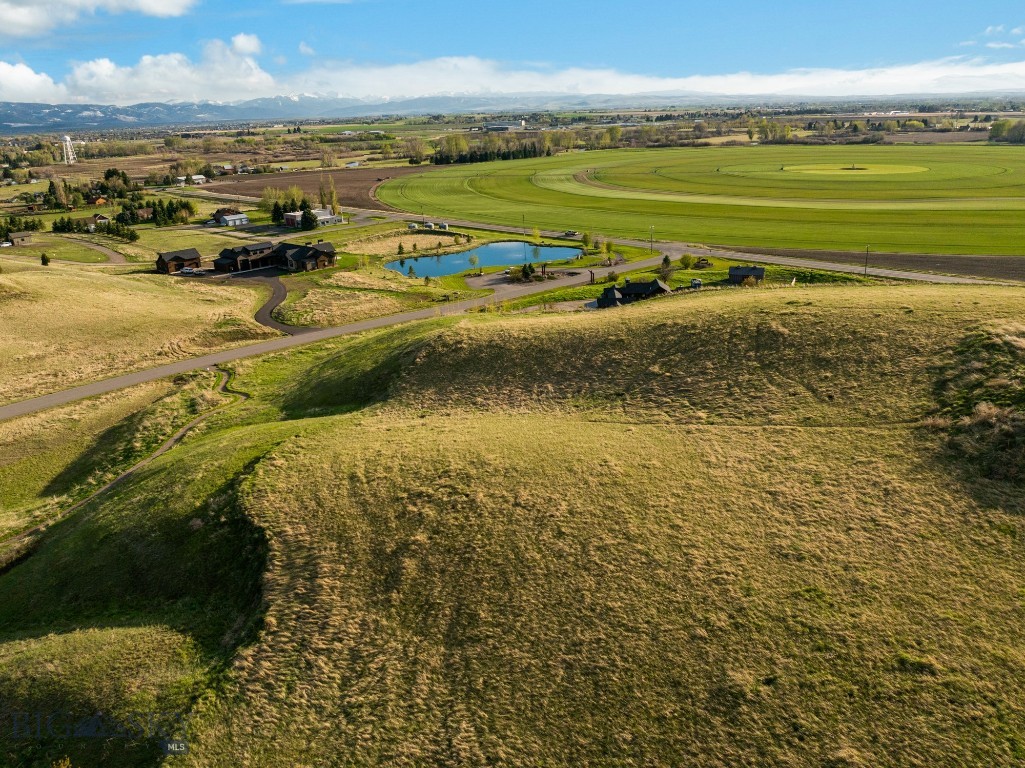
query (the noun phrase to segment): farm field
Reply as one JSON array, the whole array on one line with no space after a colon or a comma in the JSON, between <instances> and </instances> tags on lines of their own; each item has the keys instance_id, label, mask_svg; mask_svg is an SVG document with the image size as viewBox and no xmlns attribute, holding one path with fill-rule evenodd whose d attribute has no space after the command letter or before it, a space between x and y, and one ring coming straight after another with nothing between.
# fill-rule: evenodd
<instances>
[{"instance_id":1,"label":"farm field","mask_svg":"<svg viewBox=\"0 0 1025 768\"><path fill-rule=\"evenodd\" d=\"M911 764L1013 766L1023 759L1025 673L1016 661L1024 629L1025 492L1006 468L1022 469L1014 448L988 442L986 401L1020 409L1024 296L1003 287L853 284L702 292L586 315L449 317L377 331L237 363L233 387L250 395L134 477L47 532L32 557L0 577L0 693L7 708L128 717L138 711L189 712L187 765L446 764L578 765L583 764L874 766L911 754ZM164 764L156 741L0 742L7 762L46 766L67 754L74 764L140 768ZM76 460L37 436L49 477ZM44 419L20 425L21 462L31 462L34 433L51 427ZM103 411L81 426L83 444L125 412ZM123 411L149 408L162 389L135 392Z\"/></svg>"},{"instance_id":2,"label":"farm field","mask_svg":"<svg viewBox=\"0 0 1025 768\"><path fill-rule=\"evenodd\" d=\"M384 179L402 178L433 172L433 166L414 167L406 165L386 168L379 167L348 169L325 169L273 174L262 174L243 177L236 176L217 180L203 187L208 192L229 195L236 195L259 198L266 187L285 189L298 185L311 199L315 199L321 183L326 183L329 177L335 184L339 202L343 206L362 208L379 207L371 192Z\"/></svg>"},{"instance_id":3,"label":"farm field","mask_svg":"<svg viewBox=\"0 0 1025 768\"><path fill-rule=\"evenodd\" d=\"M153 274L116 273L54 263L45 268L0 258L0 326L5 330L0 337L0 403L22 399L132 370L273 336L273 332L256 324L252 317L263 296L261 292L237 284L230 287L169 278Z\"/></svg>"},{"instance_id":4,"label":"farm field","mask_svg":"<svg viewBox=\"0 0 1025 768\"><path fill-rule=\"evenodd\" d=\"M376 190L380 201L399 209L439 217L555 229L570 228L613 236L646 239L653 230L655 238L707 244L836 251L886 251L912 253L1022 255L1025 236L1025 158L1009 147L959 145L955 146L720 147L660 150L624 150L576 153L549 158L446 167L425 175L390 180Z\"/></svg>"}]
</instances>

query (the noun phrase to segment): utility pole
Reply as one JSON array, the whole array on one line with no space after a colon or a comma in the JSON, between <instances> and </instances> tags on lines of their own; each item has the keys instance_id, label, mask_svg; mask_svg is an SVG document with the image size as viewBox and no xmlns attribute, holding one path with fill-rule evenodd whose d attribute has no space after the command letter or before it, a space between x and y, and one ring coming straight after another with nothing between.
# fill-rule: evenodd
<instances>
[{"instance_id":1,"label":"utility pole","mask_svg":"<svg viewBox=\"0 0 1025 768\"><path fill-rule=\"evenodd\" d=\"M649 227L649 254L653 253L653 232L654 228L653 225Z\"/></svg>"},{"instance_id":2,"label":"utility pole","mask_svg":"<svg viewBox=\"0 0 1025 768\"><path fill-rule=\"evenodd\" d=\"M866 245L865 256L864 274L867 278L868 273L868 269L869 251L870 246Z\"/></svg>"}]
</instances>

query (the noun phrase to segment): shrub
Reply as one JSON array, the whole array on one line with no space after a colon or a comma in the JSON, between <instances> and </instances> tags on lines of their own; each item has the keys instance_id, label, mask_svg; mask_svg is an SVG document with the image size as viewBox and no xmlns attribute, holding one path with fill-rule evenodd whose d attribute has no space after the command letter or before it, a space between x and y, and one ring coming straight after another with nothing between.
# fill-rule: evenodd
<instances>
[{"instance_id":1,"label":"shrub","mask_svg":"<svg viewBox=\"0 0 1025 768\"><path fill-rule=\"evenodd\" d=\"M693 268L695 261L695 257L690 254L685 254L680 257L679 261L679 265L681 269L685 270L689 270Z\"/></svg>"}]
</instances>

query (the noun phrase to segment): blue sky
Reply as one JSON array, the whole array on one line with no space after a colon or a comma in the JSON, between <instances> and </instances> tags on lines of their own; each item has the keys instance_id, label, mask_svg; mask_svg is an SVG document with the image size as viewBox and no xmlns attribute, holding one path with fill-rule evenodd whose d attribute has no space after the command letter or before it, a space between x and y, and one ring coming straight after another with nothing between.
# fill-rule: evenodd
<instances>
[{"instance_id":1,"label":"blue sky","mask_svg":"<svg viewBox=\"0 0 1025 768\"><path fill-rule=\"evenodd\" d=\"M604 93L675 91L849 95L1025 88L1025 10L991 0L943 5L922 1L864 0L857 4L738 0L718 4L661 1L633 4L603 0L522 0L516 3L471 4L449 0L301 0L0 0L0 100L131 102L150 100L238 100L262 96L305 92L375 99L447 93L546 91Z\"/></svg>"}]
</instances>

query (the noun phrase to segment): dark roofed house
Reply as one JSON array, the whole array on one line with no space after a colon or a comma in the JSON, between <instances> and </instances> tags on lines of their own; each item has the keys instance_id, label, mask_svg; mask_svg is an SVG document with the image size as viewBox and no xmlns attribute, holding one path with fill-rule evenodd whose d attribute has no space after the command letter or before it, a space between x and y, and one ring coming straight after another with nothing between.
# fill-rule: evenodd
<instances>
[{"instance_id":1,"label":"dark roofed house","mask_svg":"<svg viewBox=\"0 0 1025 768\"><path fill-rule=\"evenodd\" d=\"M628 278L624 285L618 288L614 285L605 289L597 301L597 308L608 308L617 306L672 293L672 289L658 278L647 282L631 282Z\"/></svg>"},{"instance_id":2,"label":"dark roofed house","mask_svg":"<svg viewBox=\"0 0 1025 768\"><path fill-rule=\"evenodd\" d=\"M272 252L274 248L272 242L266 241L259 243L242 245L224 249L214 261L214 267L217 271L226 272L238 272L264 268L278 265Z\"/></svg>"},{"instance_id":3,"label":"dark roofed house","mask_svg":"<svg viewBox=\"0 0 1025 768\"><path fill-rule=\"evenodd\" d=\"M334 266L336 249L332 243L321 241L315 244L309 243L302 245L283 243L279 244L274 250L274 254L281 259L280 265L288 271L293 272L311 271Z\"/></svg>"},{"instance_id":4,"label":"dark roofed house","mask_svg":"<svg viewBox=\"0 0 1025 768\"><path fill-rule=\"evenodd\" d=\"M14 247L28 244L31 242L32 232L12 232L8 234L8 239Z\"/></svg>"},{"instance_id":5,"label":"dark roofed house","mask_svg":"<svg viewBox=\"0 0 1025 768\"><path fill-rule=\"evenodd\" d=\"M166 274L173 274L186 267L195 269L200 267L202 258L198 251L193 248L169 252L159 253L156 262L157 271Z\"/></svg>"},{"instance_id":6,"label":"dark roofed house","mask_svg":"<svg viewBox=\"0 0 1025 768\"><path fill-rule=\"evenodd\" d=\"M622 295L614 284L613 286L606 287L597 300L597 306L599 309L604 308L609 308L622 305Z\"/></svg>"},{"instance_id":7,"label":"dark roofed house","mask_svg":"<svg viewBox=\"0 0 1025 768\"><path fill-rule=\"evenodd\" d=\"M729 283L736 285L742 285L748 278L752 278L756 282L761 282L765 277L765 267L747 266L731 266L729 269Z\"/></svg>"}]
</instances>

